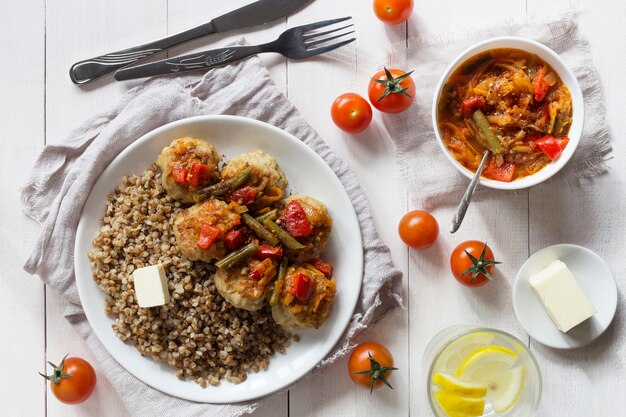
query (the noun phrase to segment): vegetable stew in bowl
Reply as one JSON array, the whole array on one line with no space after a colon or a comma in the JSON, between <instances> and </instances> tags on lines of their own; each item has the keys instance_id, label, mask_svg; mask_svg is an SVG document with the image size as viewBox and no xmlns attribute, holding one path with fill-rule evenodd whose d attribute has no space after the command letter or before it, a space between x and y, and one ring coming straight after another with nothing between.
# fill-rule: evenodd
<instances>
[{"instance_id":1,"label":"vegetable stew in bowl","mask_svg":"<svg viewBox=\"0 0 626 417\"><path fill-rule=\"evenodd\" d=\"M519 49L503 49L485 51L473 56L457 68L445 82L437 104L437 123L440 135L449 153L466 168L475 173L485 150L491 150L491 156L483 172L483 177L496 181L509 182L534 174L555 161L569 143L568 133L572 122L573 105L570 91L553 68L536 55Z\"/></svg>"}]
</instances>

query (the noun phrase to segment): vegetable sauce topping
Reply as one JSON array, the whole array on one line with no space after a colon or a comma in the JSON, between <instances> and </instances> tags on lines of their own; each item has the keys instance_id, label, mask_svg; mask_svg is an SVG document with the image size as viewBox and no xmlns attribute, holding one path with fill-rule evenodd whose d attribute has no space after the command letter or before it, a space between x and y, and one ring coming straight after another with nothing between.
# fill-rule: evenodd
<instances>
[{"instance_id":1,"label":"vegetable sauce topping","mask_svg":"<svg viewBox=\"0 0 626 417\"><path fill-rule=\"evenodd\" d=\"M491 150L491 156L483 172L483 177L500 181L508 182L534 174L558 158L569 142L568 133L572 118L572 99L568 88L550 66L535 55L517 49L494 49L473 57L452 74L444 86L438 106L438 127L446 147L459 162L472 171L476 171L485 150Z\"/></svg>"}]
</instances>

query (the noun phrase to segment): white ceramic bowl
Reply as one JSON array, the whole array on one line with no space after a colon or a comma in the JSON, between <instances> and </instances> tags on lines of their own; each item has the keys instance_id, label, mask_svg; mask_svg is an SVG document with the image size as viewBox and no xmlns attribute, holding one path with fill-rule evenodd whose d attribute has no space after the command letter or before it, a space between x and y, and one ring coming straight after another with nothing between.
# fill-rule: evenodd
<instances>
[{"instance_id":1,"label":"white ceramic bowl","mask_svg":"<svg viewBox=\"0 0 626 417\"><path fill-rule=\"evenodd\" d=\"M437 141L443 152L450 162L464 175L470 179L474 177L475 173L469 170L454 158L445 145L439 131L437 110L439 99L445 83L455 70L472 57L485 51L502 48L523 50L536 55L546 62L556 71L571 93L573 110L571 127L568 134L570 142L558 159L534 174L508 183L504 182L481 178L480 184L490 188L508 190L524 189L540 183L555 175L569 160L577 148L581 137L584 119L584 100L577 79L557 54L549 48L538 42L530 39L518 37L497 37L480 42L467 49L454 59L442 76L437 86L432 108L432 117L433 127Z\"/></svg>"}]
</instances>

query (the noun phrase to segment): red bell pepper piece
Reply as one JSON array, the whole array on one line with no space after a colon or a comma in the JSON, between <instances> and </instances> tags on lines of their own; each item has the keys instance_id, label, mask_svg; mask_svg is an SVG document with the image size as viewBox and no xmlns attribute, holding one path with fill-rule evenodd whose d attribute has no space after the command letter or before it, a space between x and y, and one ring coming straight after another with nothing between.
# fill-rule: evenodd
<instances>
[{"instance_id":1,"label":"red bell pepper piece","mask_svg":"<svg viewBox=\"0 0 626 417\"><path fill-rule=\"evenodd\" d=\"M552 160L554 160L562 153L562 149L557 142L554 137L550 136L544 136L536 141L536 145Z\"/></svg>"},{"instance_id":2,"label":"red bell pepper piece","mask_svg":"<svg viewBox=\"0 0 626 417\"><path fill-rule=\"evenodd\" d=\"M315 258L310 261L311 265L312 265L321 272L327 277L331 277L332 276L333 268L331 264L324 261L318 258Z\"/></svg>"},{"instance_id":3,"label":"red bell pepper piece","mask_svg":"<svg viewBox=\"0 0 626 417\"><path fill-rule=\"evenodd\" d=\"M287 205L281 217L281 220L286 230L294 237L302 237L309 236L313 231L312 226L306 215L306 213L299 202L294 200Z\"/></svg>"},{"instance_id":4,"label":"red bell pepper piece","mask_svg":"<svg viewBox=\"0 0 626 417\"><path fill-rule=\"evenodd\" d=\"M283 250L282 246L272 246L266 243L262 243L259 247L259 250L256 256L261 259L281 259L283 256Z\"/></svg>"},{"instance_id":5,"label":"red bell pepper piece","mask_svg":"<svg viewBox=\"0 0 626 417\"><path fill-rule=\"evenodd\" d=\"M196 243L197 247L204 250L209 249L215 242L219 236L221 232L221 230L215 226L210 225L206 222L202 222L200 228L200 233Z\"/></svg>"},{"instance_id":6,"label":"red bell pepper piece","mask_svg":"<svg viewBox=\"0 0 626 417\"><path fill-rule=\"evenodd\" d=\"M560 136L562 137L558 137L555 139L562 151L563 150L564 150L568 144L569 142L569 138L566 136Z\"/></svg>"},{"instance_id":7,"label":"red bell pepper piece","mask_svg":"<svg viewBox=\"0 0 626 417\"><path fill-rule=\"evenodd\" d=\"M536 141L542 137L541 133L535 132L531 132L526 135L523 140L523 143L527 145L533 150L536 148Z\"/></svg>"},{"instance_id":8,"label":"red bell pepper piece","mask_svg":"<svg viewBox=\"0 0 626 417\"><path fill-rule=\"evenodd\" d=\"M476 95L471 97L464 100L461 105L460 108L463 118L470 118L477 109L484 111L487 107L487 103L485 97L481 95Z\"/></svg>"},{"instance_id":9,"label":"red bell pepper piece","mask_svg":"<svg viewBox=\"0 0 626 417\"><path fill-rule=\"evenodd\" d=\"M193 163L190 169L188 177L188 182L190 186L197 187L204 184L209 178L210 174L210 168L208 165L199 163Z\"/></svg>"},{"instance_id":10,"label":"red bell pepper piece","mask_svg":"<svg viewBox=\"0 0 626 417\"><path fill-rule=\"evenodd\" d=\"M505 182L510 182L514 179L517 169L516 165L508 162L503 162L502 165L498 166L495 160L495 158L491 158L488 164L485 168L483 172L483 176L495 180Z\"/></svg>"},{"instance_id":11,"label":"red bell pepper piece","mask_svg":"<svg viewBox=\"0 0 626 417\"><path fill-rule=\"evenodd\" d=\"M302 273L299 273L293 277L290 284L287 289L287 291L301 302L306 302L308 298L312 295L314 288L314 283L312 279L308 276Z\"/></svg>"},{"instance_id":12,"label":"red bell pepper piece","mask_svg":"<svg viewBox=\"0 0 626 417\"><path fill-rule=\"evenodd\" d=\"M249 275L253 280L258 281L264 278L271 279L273 274L277 273L274 267L272 269L273 265L272 260L266 259L261 262L256 261L250 264L250 271Z\"/></svg>"},{"instance_id":13,"label":"red bell pepper piece","mask_svg":"<svg viewBox=\"0 0 626 417\"><path fill-rule=\"evenodd\" d=\"M544 100L548 92L550 87L544 78L547 73L547 68L543 65L538 65L537 68L536 74L533 80L534 94L534 98L536 102L540 102Z\"/></svg>"},{"instance_id":14,"label":"red bell pepper piece","mask_svg":"<svg viewBox=\"0 0 626 417\"><path fill-rule=\"evenodd\" d=\"M233 191L230 195L229 199L243 205L249 205L255 202L258 193L258 189L250 186L246 186Z\"/></svg>"},{"instance_id":15,"label":"red bell pepper piece","mask_svg":"<svg viewBox=\"0 0 626 417\"><path fill-rule=\"evenodd\" d=\"M188 172L186 168L182 166L173 166L171 167L172 177L175 183L180 184L185 184L187 181Z\"/></svg>"},{"instance_id":16,"label":"red bell pepper piece","mask_svg":"<svg viewBox=\"0 0 626 417\"><path fill-rule=\"evenodd\" d=\"M224 238L224 241L227 247L232 251L239 249L242 246L244 238L243 231L239 229L235 230L232 230L227 233Z\"/></svg>"}]
</instances>

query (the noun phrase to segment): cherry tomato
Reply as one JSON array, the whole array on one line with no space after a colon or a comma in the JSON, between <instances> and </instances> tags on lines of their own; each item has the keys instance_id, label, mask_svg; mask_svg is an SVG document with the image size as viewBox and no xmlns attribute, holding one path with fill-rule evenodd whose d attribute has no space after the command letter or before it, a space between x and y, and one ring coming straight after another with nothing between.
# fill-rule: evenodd
<instances>
[{"instance_id":1,"label":"cherry tomato","mask_svg":"<svg viewBox=\"0 0 626 417\"><path fill-rule=\"evenodd\" d=\"M244 237L243 232L240 228L236 230L232 230L227 233L224 237L224 241L227 247L232 251L239 249L243 245Z\"/></svg>"},{"instance_id":2,"label":"cherry tomato","mask_svg":"<svg viewBox=\"0 0 626 417\"><path fill-rule=\"evenodd\" d=\"M411 72L407 73L398 69L388 69L386 68L373 75L369 83L368 92L369 99L373 106L381 112L390 113L399 113L409 108L414 100L416 89L414 81L410 76Z\"/></svg>"},{"instance_id":3,"label":"cherry tomato","mask_svg":"<svg viewBox=\"0 0 626 417\"><path fill-rule=\"evenodd\" d=\"M435 218L428 212L419 210L415 210L407 213L402 217L399 223L398 230L399 235L405 244L415 249L425 249L431 247L437 239L439 232L438 224Z\"/></svg>"},{"instance_id":4,"label":"cherry tomato","mask_svg":"<svg viewBox=\"0 0 626 417\"><path fill-rule=\"evenodd\" d=\"M387 348L375 342L367 342L357 346L352 352L349 359L348 370L351 378L353 382L365 388L369 388L370 392L374 389L378 388L384 384L392 388L387 379L393 371L397 369L393 367L394 363L393 357Z\"/></svg>"},{"instance_id":5,"label":"cherry tomato","mask_svg":"<svg viewBox=\"0 0 626 417\"><path fill-rule=\"evenodd\" d=\"M206 222L202 222L200 226L200 232L196 242L196 246L201 249L206 250L210 248L215 242L221 233L221 231L217 226L213 226Z\"/></svg>"},{"instance_id":6,"label":"cherry tomato","mask_svg":"<svg viewBox=\"0 0 626 417\"><path fill-rule=\"evenodd\" d=\"M264 242L259 247L259 251L256 256L260 259L276 259L280 260L283 256L283 250L282 246L272 246Z\"/></svg>"},{"instance_id":7,"label":"cherry tomato","mask_svg":"<svg viewBox=\"0 0 626 417\"><path fill-rule=\"evenodd\" d=\"M67 358L67 354L59 366L52 364L53 368L53 374L48 376L40 374L50 381L51 390L57 399L62 402L68 404L78 404L83 402L89 398L95 388L97 380L96 374L92 366L86 360L76 357Z\"/></svg>"},{"instance_id":8,"label":"cherry tomato","mask_svg":"<svg viewBox=\"0 0 626 417\"><path fill-rule=\"evenodd\" d=\"M302 302L306 302L313 293L315 285L311 278L307 275L302 273L298 273L293 279L290 286L287 288L288 292Z\"/></svg>"},{"instance_id":9,"label":"cherry tomato","mask_svg":"<svg viewBox=\"0 0 626 417\"><path fill-rule=\"evenodd\" d=\"M187 169L181 166L172 166L172 177L175 183L180 184L185 184L187 181L188 172Z\"/></svg>"},{"instance_id":10,"label":"cherry tomato","mask_svg":"<svg viewBox=\"0 0 626 417\"><path fill-rule=\"evenodd\" d=\"M188 183L193 187L197 187L204 184L209 177L210 173L210 168L208 165L199 163L193 163L189 171L187 179Z\"/></svg>"},{"instance_id":11,"label":"cherry tomato","mask_svg":"<svg viewBox=\"0 0 626 417\"><path fill-rule=\"evenodd\" d=\"M292 201L286 206L281 218L281 220L286 230L294 237L305 237L309 235L313 232L313 227L300 203L297 201Z\"/></svg>"},{"instance_id":12,"label":"cherry tomato","mask_svg":"<svg viewBox=\"0 0 626 417\"><path fill-rule=\"evenodd\" d=\"M242 205L249 205L255 202L258 192L258 188L249 186L246 186L235 190L231 193L229 197L230 201L234 201Z\"/></svg>"},{"instance_id":13,"label":"cherry tomato","mask_svg":"<svg viewBox=\"0 0 626 417\"><path fill-rule=\"evenodd\" d=\"M349 133L359 133L365 130L370 125L372 118L372 110L370 105L364 98L357 94L353 93L345 93L336 98L332 104L331 111L331 116L334 123L341 129Z\"/></svg>"},{"instance_id":14,"label":"cherry tomato","mask_svg":"<svg viewBox=\"0 0 626 417\"><path fill-rule=\"evenodd\" d=\"M310 262L313 266L315 268L321 272L327 277L329 278L332 276L333 270L333 266L329 263L322 260L318 258L313 258L315 259L310 260Z\"/></svg>"},{"instance_id":15,"label":"cherry tomato","mask_svg":"<svg viewBox=\"0 0 626 417\"><path fill-rule=\"evenodd\" d=\"M494 260L494 256L492 250L484 243L480 241L472 240L463 242L457 246L451 254L450 263L451 269L454 276L461 284L472 287L479 287L484 285L494 278L490 275L494 273L495 265L501 263Z\"/></svg>"},{"instance_id":16,"label":"cherry tomato","mask_svg":"<svg viewBox=\"0 0 626 417\"><path fill-rule=\"evenodd\" d=\"M374 0L373 5L376 16L385 23L395 25L405 22L412 14L414 6L414 0Z\"/></svg>"}]
</instances>

